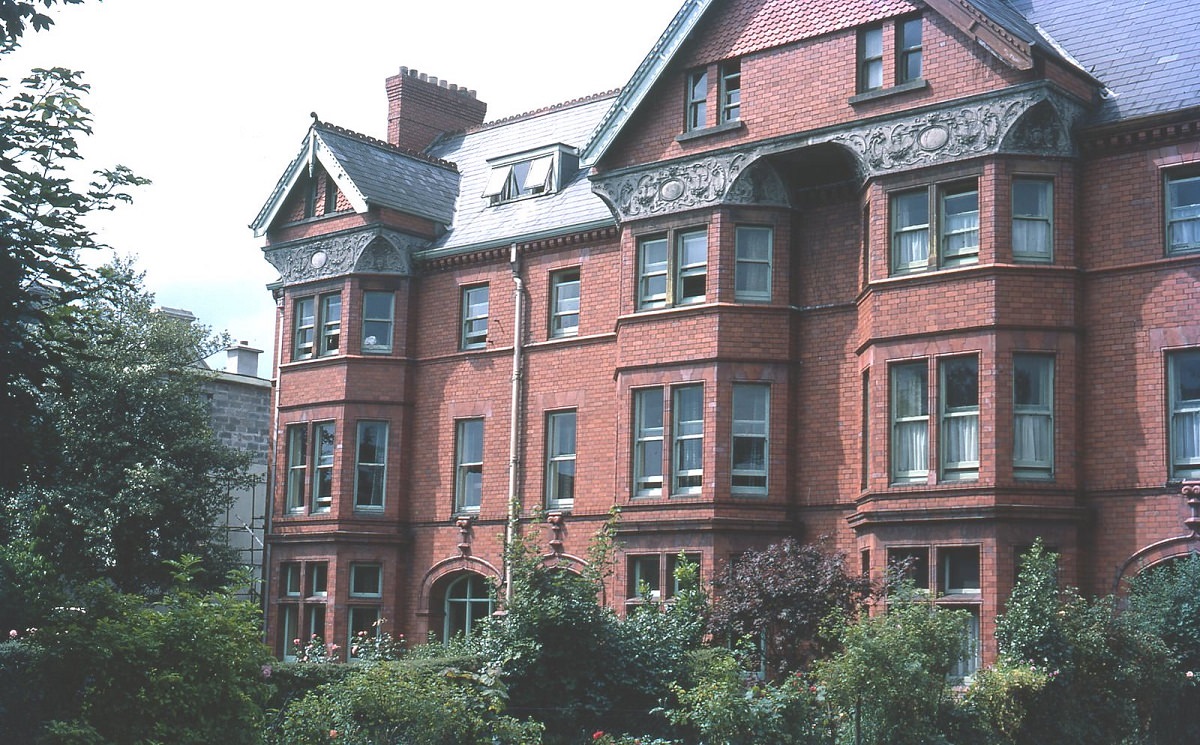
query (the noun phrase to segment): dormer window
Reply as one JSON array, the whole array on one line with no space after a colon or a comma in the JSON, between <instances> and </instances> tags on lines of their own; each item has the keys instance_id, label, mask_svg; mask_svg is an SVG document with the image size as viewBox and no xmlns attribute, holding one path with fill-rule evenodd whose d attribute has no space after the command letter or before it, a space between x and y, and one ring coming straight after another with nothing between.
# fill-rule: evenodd
<instances>
[{"instance_id":1,"label":"dormer window","mask_svg":"<svg viewBox=\"0 0 1200 745\"><path fill-rule=\"evenodd\" d=\"M558 145L536 151L491 160L489 177L483 196L489 199L491 205L552 193L560 190L564 182L574 175L578 162L578 157L574 150L563 145Z\"/></svg>"}]
</instances>

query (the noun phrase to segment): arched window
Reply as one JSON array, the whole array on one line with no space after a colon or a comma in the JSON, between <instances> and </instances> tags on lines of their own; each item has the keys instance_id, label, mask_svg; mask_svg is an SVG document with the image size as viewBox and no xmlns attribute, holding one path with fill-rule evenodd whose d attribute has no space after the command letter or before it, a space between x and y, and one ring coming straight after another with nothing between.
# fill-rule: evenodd
<instances>
[{"instance_id":1,"label":"arched window","mask_svg":"<svg viewBox=\"0 0 1200 745\"><path fill-rule=\"evenodd\" d=\"M447 642L456 635L460 634L468 638L472 635L474 626L481 620L491 615L493 611L493 601L485 579L479 574L465 574L455 580L447 587L445 597L443 642Z\"/></svg>"}]
</instances>

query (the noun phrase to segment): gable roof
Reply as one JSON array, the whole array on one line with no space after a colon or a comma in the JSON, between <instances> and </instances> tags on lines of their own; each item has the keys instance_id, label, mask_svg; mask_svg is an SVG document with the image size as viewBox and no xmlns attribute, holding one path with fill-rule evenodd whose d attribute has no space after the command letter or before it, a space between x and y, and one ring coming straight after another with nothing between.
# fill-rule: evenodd
<instances>
[{"instance_id":1,"label":"gable roof","mask_svg":"<svg viewBox=\"0 0 1200 745\"><path fill-rule=\"evenodd\" d=\"M287 168L272 193L250 226L258 237L263 235L274 221L296 184L317 162L322 165L357 211L363 213L375 205L413 214L447 226L453 219L453 201L458 189L459 176L453 163L438 160L332 125L315 120L305 137L300 151Z\"/></svg>"}]
</instances>

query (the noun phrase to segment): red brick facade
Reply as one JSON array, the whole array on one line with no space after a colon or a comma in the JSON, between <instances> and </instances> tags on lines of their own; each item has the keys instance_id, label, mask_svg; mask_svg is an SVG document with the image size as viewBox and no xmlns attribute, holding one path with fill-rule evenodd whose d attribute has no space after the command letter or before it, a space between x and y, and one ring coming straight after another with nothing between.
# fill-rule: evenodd
<instances>
[{"instance_id":1,"label":"red brick facade","mask_svg":"<svg viewBox=\"0 0 1200 745\"><path fill-rule=\"evenodd\" d=\"M947 604L969 607L978 617L983 662L995 658L992 630L1012 586L1019 553L1039 537L1062 554L1062 579L1093 593L1111 592L1120 576L1195 548L1171 455L1170 354L1200 347L1200 252L1168 250L1166 180L1200 167L1200 136L1194 111L1094 131L1071 129L1071 116L1096 106L1098 83L1060 56L1043 53L1026 68L988 53L948 16L915 2L875 3L876 16L847 1L832 24L779 19L772 34L746 1L716 3L625 121L589 175L614 215L610 225L514 237L460 250L437 249L443 227L396 206L354 211L342 195L307 217L302 195L290 197L266 232L269 251L377 225L421 241L403 273L357 268L329 276L286 275L277 286L279 350L267 635L278 653L309 632L341 643L368 612L388 620L388 631L419 639L462 628L462 607L446 591L463 576L503 582L502 542L512 509L552 562L577 570L586 560L588 542L614 505L621 507L618 562L604 601L620 609L629 601L636 558L658 556L659 580L669 583L668 560L682 551L699 559L705 581L740 552L788 536L828 542L878 577L890 559L915 553L926 560L924 582ZM483 106L466 94L402 73L388 81L390 143L416 149L483 120ZM903 86L885 63L882 90L859 93L855 65L863 29L882 28L884 61L898 55L896 26L922 7L922 76ZM574 411L574 493L569 507L546 503L550 415ZM296 359L299 300L340 298L340 337L326 353ZM913 195L925 203L927 266L900 267L900 203ZM1052 238L1044 256L1013 252L1028 224L1014 205L1014 183L1050 196L1035 217ZM390 350L364 352L365 292L393 298ZM766 283L748 300L749 262L739 262L739 227L770 231ZM657 239L666 239L668 303L645 309L643 252ZM578 331L554 336L554 281L564 270L578 270ZM699 299L686 302L678 245L694 233L708 240ZM686 76L708 69L706 131L683 132ZM464 350L464 288L487 286L485 344ZM467 458L463 422L481 421L479 506L462 505ZM731 56L740 58L740 115L720 122L721 69ZM326 565L325 594L286 586L287 564ZM387 423L383 461L360 450L361 421ZM732 183L713 199L674 190L683 178L708 189L726 161ZM638 457L660 444L661 489L647 494ZM734 395L750 387L768 403L762 418L737 419ZM765 455L748 477L734 466L742 447L760 444ZM1019 399L1018 370L1042 375L1037 402ZM385 472L381 505L363 505L363 479ZM640 401L661 401L659 429L645 429ZM289 501L289 470L309 491L301 507ZM289 450L290 433L305 426L309 439L302 457ZM322 422L334 423L327 453L314 440ZM491 209L464 190L457 209ZM700 442L697 461L681 462L687 438ZM640 179L632 199L618 188L630 172ZM311 605L325 607L314 629L304 626ZM316 510L318 489L329 489L328 511ZM965 239L949 235L967 213ZM899 414L910 398L923 413Z\"/></svg>"}]
</instances>

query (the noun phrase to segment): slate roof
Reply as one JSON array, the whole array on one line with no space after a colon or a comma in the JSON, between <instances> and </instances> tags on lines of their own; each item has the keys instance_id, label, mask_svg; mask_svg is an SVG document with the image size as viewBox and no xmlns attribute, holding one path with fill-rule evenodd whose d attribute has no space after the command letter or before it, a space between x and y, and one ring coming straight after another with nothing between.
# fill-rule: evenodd
<instances>
[{"instance_id":1,"label":"slate roof","mask_svg":"<svg viewBox=\"0 0 1200 745\"><path fill-rule=\"evenodd\" d=\"M453 163L436 163L425 157L359 134L323 123L317 123L314 127L322 142L337 159L369 204L392 208L430 219L445 226L453 221L452 202L458 191L459 176Z\"/></svg>"},{"instance_id":2,"label":"slate roof","mask_svg":"<svg viewBox=\"0 0 1200 745\"><path fill-rule=\"evenodd\" d=\"M487 161L558 143L580 149L614 100L616 91L488 124L467 132L445 136L427 149L429 155L456 163L462 175L454 207L453 228L433 245L433 253L449 253L463 249L505 245L514 241L527 241L549 233L562 233L616 224L612 213L592 191L586 170L581 169L566 179L566 185L555 193L489 206L489 200L483 197L491 169Z\"/></svg>"},{"instance_id":3,"label":"slate roof","mask_svg":"<svg viewBox=\"0 0 1200 745\"><path fill-rule=\"evenodd\" d=\"M1088 121L1094 125L1200 106L1200 3L1195 0L971 0L983 10L985 5L1007 5L1045 32L1072 55L1090 73L1112 92Z\"/></svg>"}]
</instances>

